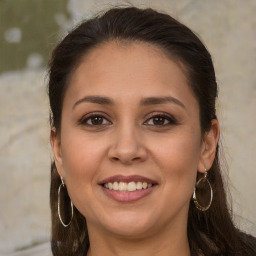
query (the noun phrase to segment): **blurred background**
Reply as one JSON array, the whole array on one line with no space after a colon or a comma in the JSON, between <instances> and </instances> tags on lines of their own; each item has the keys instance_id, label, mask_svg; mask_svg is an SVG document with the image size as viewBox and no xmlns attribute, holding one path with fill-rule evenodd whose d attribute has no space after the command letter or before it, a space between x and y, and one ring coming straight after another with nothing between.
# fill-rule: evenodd
<instances>
[{"instance_id":1,"label":"blurred background","mask_svg":"<svg viewBox=\"0 0 256 256\"><path fill-rule=\"evenodd\" d=\"M49 200L50 166L51 155L49 143L48 101L46 92L47 76L47 65L52 49L61 38L76 24L83 19L89 18L98 11L107 9L116 4L126 4L126 1L59 0L0 0L0 255L22 251L48 242L50 238L50 217ZM226 159L223 163L229 170L225 172L232 196L236 224L244 230L256 236L256 161L256 81L256 0L227 0L223 1L209 0L168 0L148 1L130 0L129 3L139 7L152 7L170 14L187 25L198 34L213 56L219 88L218 115L220 120L222 132L222 144Z\"/></svg>"}]
</instances>

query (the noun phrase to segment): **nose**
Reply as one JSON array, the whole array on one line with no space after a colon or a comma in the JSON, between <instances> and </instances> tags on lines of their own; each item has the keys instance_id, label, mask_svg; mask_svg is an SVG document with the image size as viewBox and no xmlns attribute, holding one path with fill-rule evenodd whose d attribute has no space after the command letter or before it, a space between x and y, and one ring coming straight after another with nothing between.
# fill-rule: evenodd
<instances>
[{"instance_id":1,"label":"nose","mask_svg":"<svg viewBox=\"0 0 256 256\"><path fill-rule=\"evenodd\" d=\"M108 156L111 161L119 162L123 164L130 165L136 162L142 162L146 160L147 156L147 151L145 146L143 143L143 137L138 132L137 133L135 128L130 127L126 126L117 130L114 134L112 139L111 146L109 149Z\"/></svg>"}]
</instances>

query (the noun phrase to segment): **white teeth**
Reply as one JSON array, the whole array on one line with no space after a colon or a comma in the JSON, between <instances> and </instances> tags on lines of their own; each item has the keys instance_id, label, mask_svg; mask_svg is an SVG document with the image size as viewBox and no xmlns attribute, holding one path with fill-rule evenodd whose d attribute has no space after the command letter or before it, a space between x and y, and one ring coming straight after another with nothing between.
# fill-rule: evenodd
<instances>
[{"instance_id":1,"label":"white teeth","mask_svg":"<svg viewBox=\"0 0 256 256\"><path fill-rule=\"evenodd\" d=\"M109 182L104 184L104 187L111 190L127 192L128 191L130 192L138 190L146 189L152 187L152 184L145 182L135 182L133 181L128 183L124 182Z\"/></svg>"},{"instance_id":2,"label":"white teeth","mask_svg":"<svg viewBox=\"0 0 256 256\"><path fill-rule=\"evenodd\" d=\"M136 189L139 189L137 190L142 189L142 182L137 182L136 187Z\"/></svg>"},{"instance_id":3,"label":"white teeth","mask_svg":"<svg viewBox=\"0 0 256 256\"><path fill-rule=\"evenodd\" d=\"M119 190L119 186L118 182L114 182L113 185L113 190Z\"/></svg>"},{"instance_id":4,"label":"white teeth","mask_svg":"<svg viewBox=\"0 0 256 256\"><path fill-rule=\"evenodd\" d=\"M113 189L113 184L109 182L108 185L108 187L110 190Z\"/></svg>"},{"instance_id":5,"label":"white teeth","mask_svg":"<svg viewBox=\"0 0 256 256\"><path fill-rule=\"evenodd\" d=\"M127 189L127 183L123 182L119 182L119 191L126 191Z\"/></svg>"},{"instance_id":6,"label":"white teeth","mask_svg":"<svg viewBox=\"0 0 256 256\"><path fill-rule=\"evenodd\" d=\"M136 189L136 183L134 182L129 182L128 185L127 190L130 191L135 191Z\"/></svg>"}]
</instances>

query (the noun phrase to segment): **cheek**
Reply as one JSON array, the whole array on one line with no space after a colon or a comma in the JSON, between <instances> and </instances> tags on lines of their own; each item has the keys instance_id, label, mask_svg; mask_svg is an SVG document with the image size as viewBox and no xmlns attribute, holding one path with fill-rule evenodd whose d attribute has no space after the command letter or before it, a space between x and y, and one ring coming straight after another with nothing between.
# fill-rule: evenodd
<instances>
[{"instance_id":1,"label":"cheek","mask_svg":"<svg viewBox=\"0 0 256 256\"><path fill-rule=\"evenodd\" d=\"M104 145L103 143L99 144L99 140L95 137L86 135L83 130L69 128L71 129L63 130L62 146L62 152L63 166L65 174L70 176L75 175L83 175L87 176L97 168L97 163L99 163L99 158L103 157L103 151Z\"/></svg>"},{"instance_id":2,"label":"cheek","mask_svg":"<svg viewBox=\"0 0 256 256\"><path fill-rule=\"evenodd\" d=\"M197 168L200 157L200 133L195 133L190 132L186 133L174 134L167 139L163 140L161 144L157 144L160 146L154 148L155 158L162 173L163 181L165 184L164 188L167 193L175 194L176 199L181 196L190 197L193 190L196 179L197 172Z\"/></svg>"},{"instance_id":3,"label":"cheek","mask_svg":"<svg viewBox=\"0 0 256 256\"><path fill-rule=\"evenodd\" d=\"M201 137L199 132L195 131L185 130L186 131L181 131L167 136L157 140L153 144L152 142L153 147L151 147L151 151L155 153L152 153L157 156L156 159L159 159L159 165L171 165L169 166L175 165L177 170L178 168L181 172L183 168L196 169L200 157L201 145L200 146L201 141Z\"/></svg>"},{"instance_id":4,"label":"cheek","mask_svg":"<svg viewBox=\"0 0 256 256\"><path fill-rule=\"evenodd\" d=\"M92 138L87 138L83 135L81 136L80 132L75 133L66 133L65 137L62 141L62 149L63 169L65 176L66 181L70 196L74 204L77 205L76 200L86 199L80 194L86 194L87 200L89 199L88 196L92 195L92 187L97 185L97 175L100 168L100 164L105 155L104 149L104 145L99 145L96 140L92 140Z\"/></svg>"}]
</instances>

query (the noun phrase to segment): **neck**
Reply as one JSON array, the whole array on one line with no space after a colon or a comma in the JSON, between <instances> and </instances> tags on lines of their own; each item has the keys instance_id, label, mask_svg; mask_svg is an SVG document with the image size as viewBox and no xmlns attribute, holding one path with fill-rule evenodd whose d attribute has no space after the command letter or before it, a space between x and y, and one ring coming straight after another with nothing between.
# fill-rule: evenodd
<instances>
[{"instance_id":1,"label":"neck","mask_svg":"<svg viewBox=\"0 0 256 256\"><path fill-rule=\"evenodd\" d=\"M186 228L182 231L173 229L172 232L163 229L159 230L156 235L136 237L130 238L118 237L112 234L104 234L104 232L94 232L90 232L89 228L90 248L87 256L99 256L103 255L108 256L160 256L177 256L175 255L184 256L190 256L190 250L188 241Z\"/></svg>"}]
</instances>

